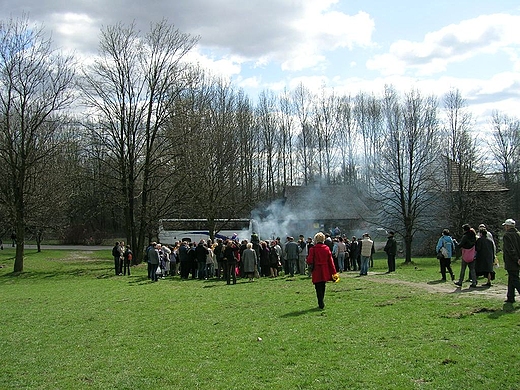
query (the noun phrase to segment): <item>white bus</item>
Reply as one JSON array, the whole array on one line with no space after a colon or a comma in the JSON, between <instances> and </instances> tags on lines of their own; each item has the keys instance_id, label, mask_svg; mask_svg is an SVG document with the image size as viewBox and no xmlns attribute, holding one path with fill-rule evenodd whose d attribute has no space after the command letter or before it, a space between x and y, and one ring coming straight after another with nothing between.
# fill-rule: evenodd
<instances>
[{"instance_id":1,"label":"white bus","mask_svg":"<svg viewBox=\"0 0 520 390\"><path fill-rule=\"evenodd\" d=\"M161 244L173 244L178 241L198 242L202 239L206 240L210 240L210 234L207 226L209 222L205 219L160 219L159 224L158 239ZM250 219L215 219L214 239L220 238L224 240L229 239L250 239L253 229L253 221Z\"/></svg>"}]
</instances>

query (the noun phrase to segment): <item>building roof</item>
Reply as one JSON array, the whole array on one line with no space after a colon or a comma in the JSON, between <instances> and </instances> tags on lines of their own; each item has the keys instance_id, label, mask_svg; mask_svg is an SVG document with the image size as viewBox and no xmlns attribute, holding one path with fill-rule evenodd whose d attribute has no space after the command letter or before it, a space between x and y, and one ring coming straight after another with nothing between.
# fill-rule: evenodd
<instances>
[{"instance_id":1,"label":"building roof","mask_svg":"<svg viewBox=\"0 0 520 390\"><path fill-rule=\"evenodd\" d=\"M449 167L450 171L451 187L450 186L451 191L458 191L460 187L464 191L471 192L507 192L509 189L501 185L496 181L482 174L469 169L460 171L459 166L461 165L450 160ZM463 181L462 186L458 186L462 180Z\"/></svg>"}]
</instances>

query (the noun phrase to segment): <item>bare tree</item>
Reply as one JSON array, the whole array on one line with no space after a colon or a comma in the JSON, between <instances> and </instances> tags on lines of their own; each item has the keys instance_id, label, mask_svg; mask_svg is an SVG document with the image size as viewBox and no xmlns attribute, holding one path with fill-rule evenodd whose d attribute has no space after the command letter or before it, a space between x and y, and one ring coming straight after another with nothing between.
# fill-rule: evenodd
<instances>
[{"instance_id":1,"label":"bare tree","mask_svg":"<svg viewBox=\"0 0 520 390\"><path fill-rule=\"evenodd\" d=\"M356 164L357 147L356 138L356 123L354 117L354 104L353 99L349 96L344 96L339 99L338 112L341 133L339 139L340 140L339 144L341 156L341 166L343 181L343 183L351 185L356 182L358 168Z\"/></svg>"},{"instance_id":2,"label":"bare tree","mask_svg":"<svg viewBox=\"0 0 520 390\"><path fill-rule=\"evenodd\" d=\"M518 118L509 116L495 111L492 116L491 125L492 123L493 138L488 144L494 159L500 168L501 173L504 185L512 191L511 197L512 209L513 214L517 216L520 211L520 121Z\"/></svg>"},{"instance_id":3,"label":"bare tree","mask_svg":"<svg viewBox=\"0 0 520 390\"><path fill-rule=\"evenodd\" d=\"M239 175L239 187L241 195L241 202L248 205L251 210L262 198L261 193L255 185L255 166L257 159L256 157L260 142L258 133L255 130L253 125L254 119L254 114L251 102L247 96L243 91L238 91L236 98L236 124L237 134L236 136L239 150L235 157L237 161L241 175Z\"/></svg>"},{"instance_id":4,"label":"bare tree","mask_svg":"<svg viewBox=\"0 0 520 390\"><path fill-rule=\"evenodd\" d=\"M100 44L100 54L93 64L85 69L82 90L86 105L90 108L92 123L97 125L89 130L107 150L107 158L101 162L109 165L114 175L112 179L113 187L119 194L127 239L131 244L138 260L144 247L150 223L150 207L162 181L158 176L169 155L162 152L164 147L162 133L169 114L170 103L184 87L187 65L182 61L199 39L183 33L164 21L152 25L149 32L143 35L133 25L127 26L120 24L103 29Z\"/></svg>"},{"instance_id":5,"label":"bare tree","mask_svg":"<svg viewBox=\"0 0 520 390\"><path fill-rule=\"evenodd\" d=\"M277 114L277 102L274 94L265 92L260 95L256 111L256 116L257 126L260 136L260 152L259 156L261 160L265 162L265 178L259 185L259 190L265 194L266 199L273 200L277 195L277 191L281 160L277 157L281 155L281 144L279 116Z\"/></svg>"},{"instance_id":6,"label":"bare tree","mask_svg":"<svg viewBox=\"0 0 520 390\"><path fill-rule=\"evenodd\" d=\"M446 116L445 135L445 146L446 158L444 162L446 175L445 180L448 198L448 206L444 209L449 211L445 216L447 220L451 222L451 228L458 229L464 224L473 220L481 200L476 194L479 190L477 181L480 176L475 173L481 173L485 165L478 146L478 138L471 133L474 123L472 116L468 109L465 101L458 90L453 90L444 95L444 107Z\"/></svg>"},{"instance_id":7,"label":"bare tree","mask_svg":"<svg viewBox=\"0 0 520 390\"><path fill-rule=\"evenodd\" d=\"M185 200L183 206L179 211L189 212L189 217L205 218L211 235L223 226L217 226L215 220L241 217L251 209L251 199L249 195L253 192L251 176L247 177L253 170L254 142L251 138L252 110L241 92L237 93L226 80L201 74L176 100L171 108L172 113L167 136L178 141L172 148L183 148L177 163L181 170L189 173L181 189Z\"/></svg>"},{"instance_id":8,"label":"bare tree","mask_svg":"<svg viewBox=\"0 0 520 390\"><path fill-rule=\"evenodd\" d=\"M63 119L60 115L73 101L73 57L63 56L52 48L50 39L46 38L42 27L29 25L26 17L16 20L11 19L0 23L0 160L4 168L5 180L2 181L1 202L8 206L15 229L17 245L13 272L18 273L23 271L25 235L28 208L39 198L33 196L39 187L38 183L46 179L43 175L45 164L50 163L60 143L59 134Z\"/></svg>"},{"instance_id":9,"label":"bare tree","mask_svg":"<svg viewBox=\"0 0 520 390\"><path fill-rule=\"evenodd\" d=\"M281 157L284 162L282 166L283 172L283 177L282 186L284 187L288 185L291 186L294 184L294 168L293 137L292 135L294 127L294 123L293 106L288 92L284 91L279 100L280 106L280 118L282 150Z\"/></svg>"},{"instance_id":10,"label":"bare tree","mask_svg":"<svg viewBox=\"0 0 520 390\"><path fill-rule=\"evenodd\" d=\"M312 113L312 96L309 90L301 84L294 90L292 95L293 101L293 105L298 122L300 127L300 131L297 136L296 149L296 154L298 157L296 170L302 171L304 185L308 185L315 177L314 168L316 165L316 129L312 126L313 122Z\"/></svg>"},{"instance_id":11,"label":"bare tree","mask_svg":"<svg viewBox=\"0 0 520 390\"><path fill-rule=\"evenodd\" d=\"M362 144L363 142L364 180L370 192L374 176L373 171L379 166L377 161L382 140L381 131L382 122L381 113L381 106L376 97L362 92L355 97L355 106L354 113L358 129L361 134Z\"/></svg>"},{"instance_id":12,"label":"bare tree","mask_svg":"<svg viewBox=\"0 0 520 390\"><path fill-rule=\"evenodd\" d=\"M418 91L411 91L401 100L393 89L387 87L383 101L383 110L385 123L379 156L379 163L375 168L375 186L387 226L399 226L398 232L403 238L405 246L405 262L411 262L412 248L413 239L417 232L427 225L431 217L437 196L435 172L438 168L436 160L438 148L438 134L437 103L434 97L422 97Z\"/></svg>"},{"instance_id":13,"label":"bare tree","mask_svg":"<svg viewBox=\"0 0 520 390\"><path fill-rule=\"evenodd\" d=\"M319 167L320 178L325 180L327 184L332 184L333 179L337 166L337 156L339 153L338 143L339 135L338 131L339 127L338 117L339 113L338 100L334 93L326 94L324 85L321 90L321 93L314 103L314 127L317 131Z\"/></svg>"}]
</instances>

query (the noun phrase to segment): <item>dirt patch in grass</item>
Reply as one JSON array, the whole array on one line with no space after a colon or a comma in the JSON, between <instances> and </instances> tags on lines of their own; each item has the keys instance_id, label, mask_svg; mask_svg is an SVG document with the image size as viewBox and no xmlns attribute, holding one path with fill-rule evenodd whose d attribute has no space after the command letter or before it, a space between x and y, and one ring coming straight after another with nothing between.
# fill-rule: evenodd
<instances>
[{"instance_id":1,"label":"dirt patch in grass","mask_svg":"<svg viewBox=\"0 0 520 390\"><path fill-rule=\"evenodd\" d=\"M455 286L453 282L427 282L421 283L417 282L405 281L393 278L391 274L379 273L369 273L369 275L364 277L364 279L375 283L399 285L402 286L408 286L414 289L421 289L433 293L456 294L474 295L487 298L504 300L506 296L507 286L499 284L490 286L478 286L475 288L470 288L469 283L465 283L462 287ZM343 273L341 278L357 277L357 273Z\"/></svg>"}]
</instances>

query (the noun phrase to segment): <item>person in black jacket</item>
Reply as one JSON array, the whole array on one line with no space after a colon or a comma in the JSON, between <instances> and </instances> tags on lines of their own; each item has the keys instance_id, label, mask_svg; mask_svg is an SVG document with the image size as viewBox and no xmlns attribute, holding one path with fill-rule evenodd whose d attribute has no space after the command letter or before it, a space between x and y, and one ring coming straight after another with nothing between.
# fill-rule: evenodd
<instances>
[{"instance_id":1,"label":"person in black jacket","mask_svg":"<svg viewBox=\"0 0 520 390\"><path fill-rule=\"evenodd\" d=\"M228 240L225 247L224 251L225 269L226 281L229 286L231 283L231 277L233 280L233 284L236 284L236 269L239 253L239 248L233 240Z\"/></svg>"},{"instance_id":2,"label":"person in black jacket","mask_svg":"<svg viewBox=\"0 0 520 390\"><path fill-rule=\"evenodd\" d=\"M189 274L190 272L192 276L192 280L197 278L197 259L195 249L196 249L195 244L196 243L190 242L189 245L189 249L187 254L188 256L188 262Z\"/></svg>"},{"instance_id":3,"label":"person in black jacket","mask_svg":"<svg viewBox=\"0 0 520 390\"><path fill-rule=\"evenodd\" d=\"M359 254L359 246L357 238L354 235L350 244L349 251L349 256L351 264L351 269L352 271L356 271L360 269L360 263L358 262Z\"/></svg>"},{"instance_id":4,"label":"person in black jacket","mask_svg":"<svg viewBox=\"0 0 520 390\"><path fill-rule=\"evenodd\" d=\"M120 266L121 268L120 261L121 256L120 247L120 243L116 241L115 245L112 250L112 255L114 259L115 276L116 275L120 275Z\"/></svg>"},{"instance_id":5,"label":"person in black jacket","mask_svg":"<svg viewBox=\"0 0 520 390\"><path fill-rule=\"evenodd\" d=\"M496 253L496 249L495 244L492 237L488 235L487 229L483 228L479 229L480 236L477 240L475 245L476 251L475 267L477 276L483 276L487 278L487 282L484 286L491 286L491 280L495 280L495 273L493 267L494 262Z\"/></svg>"},{"instance_id":6,"label":"person in black jacket","mask_svg":"<svg viewBox=\"0 0 520 390\"><path fill-rule=\"evenodd\" d=\"M384 251L385 251L387 255L387 259L388 269L387 273L395 272L395 261L397 250L397 243L394 237L395 233L391 230L388 234L386 245L385 244Z\"/></svg>"},{"instance_id":7,"label":"person in black jacket","mask_svg":"<svg viewBox=\"0 0 520 390\"><path fill-rule=\"evenodd\" d=\"M208 249L204 240L200 240L196 248L195 249L195 255L197 263L198 273L198 279L203 281L206 277L205 273L207 254L208 256Z\"/></svg>"},{"instance_id":8,"label":"person in black jacket","mask_svg":"<svg viewBox=\"0 0 520 390\"><path fill-rule=\"evenodd\" d=\"M515 303L515 290L520 293L520 281L519 277L520 265L520 232L515 228L516 222L512 219L507 219L503 224L506 231L503 237L503 253L504 267L508 274L508 279L507 298L506 303Z\"/></svg>"}]
</instances>

